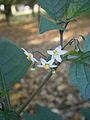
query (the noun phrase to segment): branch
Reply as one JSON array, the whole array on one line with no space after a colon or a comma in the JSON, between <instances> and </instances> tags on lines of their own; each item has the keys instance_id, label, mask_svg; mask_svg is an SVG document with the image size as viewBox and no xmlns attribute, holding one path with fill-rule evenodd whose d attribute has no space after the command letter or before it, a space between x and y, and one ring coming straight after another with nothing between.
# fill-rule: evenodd
<instances>
[{"instance_id":1,"label":"branch","mask_svg":"<svg viewBox=\"0 0 90 120\"><path fill-rule=\"evenodd\" d=\"M45 85L52 75L52 71L50 71L46 77L37 89L38 90L34 90L36 91L26 100L25 104L24 104L17 110L20 115L22 112L32 100L36 95L40 93L41 89L41 87L42 89L44 85Z\"/></svg>"},{"instance_id":2,"label":"branch","mask_svg":"<svg viewBox=\"0 0 90 120\"><path fill-rule=\"evenodd\" d=\"M65 23L64 30L59 30L60 36L60 44L63 49L63 40L64 42L63 38L63 34L66 28L70 21L66 21Z\"/></svg>"},{"instance_id":3,"label":"branch","mask_svg":"<svg viewBox=\"0 0 90 120\"><path fill-rule=\"evenodd\" d=\"M60 35L60 44L63 49L63 35L64 31L60 30L59 29Z\"/></svg>"}]
</instances>

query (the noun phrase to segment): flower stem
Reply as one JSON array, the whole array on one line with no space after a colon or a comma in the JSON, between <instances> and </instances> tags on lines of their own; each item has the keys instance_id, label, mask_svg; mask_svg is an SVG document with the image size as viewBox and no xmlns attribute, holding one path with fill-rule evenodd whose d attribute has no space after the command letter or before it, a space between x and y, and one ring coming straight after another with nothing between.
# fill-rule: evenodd
<instances>
[{"instance_id":1,"label":"flower stem","mask_svg":"<svg viewBox=\"0 0 90 120\"><path fill-rule=\"evenodd\" d=\"M41 87L42 89L44 85L45 85L52 75L52 71L50 71L46 77L37 89L38 90L34 90L36 91L26 100L25 104L24 104L17 110L20 115L22 112L32 100L36 95L40 93L41 89Z\"/></svg>"},{"instance_id":2,"label":"flower stem","mask_svg":"<svg viewBox=\"0 0 90 120\"><path fill-rule=\"evenodd\" d=\"M63 49L63 40L64 42L63 38L63 34L69 22L70 21L66 21L65 23L64 30L59 30L60 36L60 44Z\"/></svg>"},{"instance_id":3,"label":"flower stem","mask_svg":"<svg viewBox=\"0 0 90 120\"><path fill-rule=\"evenodd\" d=\"M64 31L60 30L59 29L60 35L60 44L63 49L63 35Z\"/></svg>"}]
</instances>

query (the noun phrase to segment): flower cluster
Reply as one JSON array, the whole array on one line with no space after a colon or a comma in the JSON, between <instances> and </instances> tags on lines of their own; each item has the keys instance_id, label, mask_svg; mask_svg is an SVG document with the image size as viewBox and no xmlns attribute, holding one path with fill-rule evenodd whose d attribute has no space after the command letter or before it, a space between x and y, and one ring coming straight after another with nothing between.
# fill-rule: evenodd
<instances>
[{"instance_id":1,"label":"flower cluster","mask_svg":"<svg viewBox=\"0 0 90 120\"><path fill-rule=\"evenodd\" d=\"M44 68L47 70L51 68L54 68L58 66L53 64L54 63L54 59L53 58L47 62L47 61L42 58L41 59L40 62L41 60L41 65L37 65L39 66L37 67Z\"/></svg>"},{"instance_id":2,"label":"flower cluster","mask_svg":"<svg viewBox=\"0 0 90 120\"><path fill-rule=\"evenodd\" d=\"M62 61L61 55L63 55L67 53L69 51L64 50L63 51L61 46L59 46L53 50L47 50L47 52L51 57L51 59L47 61L45 59L41 58L40 60L41 64L39 65L38 66L38 67L43 68L45 68L47 70L54 68L58 67L57 66L55 63L55 61L59 62L60 64ZM23 47L22 50L23 50L25 55L26 55L28 60L30 60L34 63L37 63L38 62L34 57L32 53L28 53Z\"/></svg>"}]
</instances>

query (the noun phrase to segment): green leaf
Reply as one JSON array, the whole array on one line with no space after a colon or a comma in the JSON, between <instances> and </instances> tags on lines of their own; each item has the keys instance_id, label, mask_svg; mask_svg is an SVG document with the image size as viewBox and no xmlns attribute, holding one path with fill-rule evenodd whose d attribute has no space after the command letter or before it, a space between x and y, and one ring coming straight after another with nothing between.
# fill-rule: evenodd
<instances>
[{"instance_id":1,"label":"green leaf","mask_svg":"<svg viewBox=\"0 0 90 120\"><path fill-rule=\"evenodd\" d=\"M90 98L90 66L89 66L85 64L81 64L78 62L73 61L70 67L70 82L71 84L75 84L75 85L79 87L77 88L79 88L82 95L85 99L86 99Z\"/></svg>"},{"instance_id":2,"label":"green leaf","mask_svg":"<svg viewBox=\"0 0 90 120\"><path fill-rule=\"evenodd\" d=\"M90 0L75 0L72 2L71 3L68 10L68 17L72 19L74 19L78 17L84 13L88 10L90 9Z\"/></svg>"},{"instance_id":3,"label":"green leaf","mask_svg":"<svg viewBox=\"0 0 90 120\"><path fill-rule=\"evenodd\" d=\"M31 63L32 62L29 62L26 58L26 57L21 49L11 42L6 39L4 39L2 40L1 38L0 43L0 64L1 68L5 81L6 85L6 89L8 89L14 84L20 80L20 79L24 77ZM3 79L0 79L0 84L2 80ZM0 90L1 88L1 83L0 85Z\"/></svg>"},{"instance_id":4,"label":"green leaf","mask_svg":"<svg viewBox=\"0 0 90 120\"><path fill-rule=\"evenodd\" d=\"M0 111L0 120L21 120L21 117L14 111L4 111L6 112Z\"/></svg>"},{"instance_id":5,"label":"green leaf","mask_svg":"<svg viewBox=\"0 0 90 120\"><path fill-rule=\"evenodd\" d=\"M84 115L84 116L86 120L90 120L90 109L85 108L81 108L83 109L81 110L83 115Z\"/></svg>"},{"instance_id":6,"label":"green leaf","mask_svg":"<svg viewBox=\"0 0 90 120\"><path fill-rule=\"evenodd\" d=\"M84 53L75 61L77 61L84 64L90 65L90 51Z\"/></svg>"},{"instance_id":7,"label":"green leaf","mask_svg":"<svg viewBox=\"0 0 90 120\"><path fill-rule=\"evenodd\" d=\"M24 114L25 120L63 120L62 117L55 113L51 112L48 108L44 107L40 107L39 105L36 106L37 110L37 111L35 115L29 115L29 114L25 112Z\"/></svg>"},{"instance_id":8,"label":"green leaf","mask_svg":"<svg viewBox=\"0 0 90 120\"><path fill-rule=\"evenodd\" d=\"M0 111L0 120L5 120L4 116L4 112Z\"/></svg>"},{"instance_id":9,"label":"green leaf","mask_svg":"<svg viewBox=\"0 0 90 120\"><path fill-rule=\"evenodd\" d=\"M38 1L41 6L50 16L56 20L58 20L62 19L63 15L64 17L65 11L65 7L68 6L69 6L69 1L71 0L38 0Z\"/></svg>"},{"instance_id":10,"label":"green leaf","mask_svg":"<svg viewBox=\"0 0 90 120\"><path fill-rule=\"evenodd\" d=\"M40 29L39 27L40 34L41 34L48 31L56 29L61 30L65 29L61 26L59 25L58 25L54 22L50 20L45 17L41 16L40 21Z\"/></svg>"},{"instance_id":11,"label":"green leaf","mask_svg":"<svg viewBox=\"0 0 90 120\"><path fill-rule=\"evenodd\" d=\"M90 33L89 33L86 38L85 41L83 50L84 54L79 57L78 59L73 61L70 67L70 82L71 84L75 84L79 88L82 95L85 99L86 99L90 98Z\"/></svg>"}]
</instances>

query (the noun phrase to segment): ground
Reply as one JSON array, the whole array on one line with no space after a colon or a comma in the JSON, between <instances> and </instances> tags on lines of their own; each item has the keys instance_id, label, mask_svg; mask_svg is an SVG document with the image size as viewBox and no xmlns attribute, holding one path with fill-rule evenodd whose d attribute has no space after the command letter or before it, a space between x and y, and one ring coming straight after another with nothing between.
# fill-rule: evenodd
<instances>
[{"instance_id":1,"label":"ground","mask_svg":"<svg viewBox=\"0 0 90 120\"><path fill-rule=\"evenodd\" d=\"M64 120L82 120L84 119L80 112L80 108L85 106L90 107L90 106L89 102L85 102L81 95L79 91L76 87L72 87L69 83L69 78L70 80L69 74L69 70L70 62L64 62L58 69L56 72L56 74L52 76L52 77L46 85L38 96L36 96L32 103L31 103L27 109L27 111L31 111L32 112L33 107L35 104L35 103L49 107L52 111L62 114L63 114ZM38 50L42 52L43 54L47 55L46 51L49 49L57 47L59 43L59 32L55 30L50 32L47 32L41 35L39 33L39 26L37 21L32 21L34 22L22 23L18 23L12 24L12 22L10 27L4 22L3 21L0 25L0 37L5 37L11 40L15 43L20 47L22 48L22 47L29 51L32 50ZM23 79L12 88L11 97L12 103L14 107L17 107L24 103L27 97L31 95L35 89L37 89L41 82L42 82L45 75L46 73L47 75L47 71L36 68L36 69L34 72L29 69L24 79ZM87 35L90 29L90 18L88 17L83 17L69 24L68 28L68 32L65 32L64 35L64 44L68 42L70 39L78 34L80 34ZM42 56L36 54L36 56L38 59ZM67 50L74 49L69 47L66 48Z\"/></svg>"}]
</instances>

